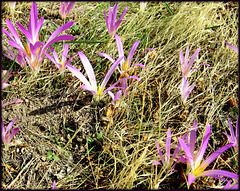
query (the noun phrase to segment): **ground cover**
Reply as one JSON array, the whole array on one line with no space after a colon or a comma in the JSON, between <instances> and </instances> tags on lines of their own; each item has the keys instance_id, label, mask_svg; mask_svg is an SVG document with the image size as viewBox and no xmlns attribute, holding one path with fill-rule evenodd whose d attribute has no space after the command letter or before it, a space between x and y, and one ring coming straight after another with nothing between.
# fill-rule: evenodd
<instances>
[{"instance_id":1,"label":"ground cover","mask_svg":"<svg viewBox=\"0 0 240 191\"><path fill-rule=\"evenodd\" d=\"M140 80L128 79L128 96L113 104L111 97L107 95L99 102L94 102L94 94L81 88L82 84L68 69L62 73L46 56L37 73L29 67L22 68L17 62L13 66L13 72L20 72L9 79L8 83L12 85L1 90L2 104L18 99L24 102L2 107L2 118L5 126L18 117L13 127L21 127L10 143L9 150L6 150L2 141L2 189L51 189L55 180L58 189L187 189L186 163L178 163L175 168L178 172L173 172L152 163L161 160L155 144L155 139L163 152L165 150L168 128L172 132L171 155L179 143L179 138L189 132L196 119L198 124L196 151L200 149L208 122L211 126L211 133L208 146L204 158L230 142L222 132L230 134L228 116L235 130L239 112L238 87L238 54L229 47L226 42L238 47L238 4L234 2L173 2L169 3L159 2L148 2L145 10L140 10L140 2L118 2L118 19L125 7L129 7L117 31L123 44L125 55L129 53L132 46L136 41L140 41L132 60L147 49L154 48L140 55L136 62L143 64L146 68L135 67L129 72L122 75L116 70L108 81L107 88L120 78L132 75L137 76ZM119 57L115 37L110 37L106 25L103 9L108 13L108 5L114 6L114 2L76 2L66 19L62 19L60 12L60 2L37 2L38 18L43 17L45 23L40 36L41 40L47 39L59 27L70 21L76 21L72 26L60 34L75 36L74 40L69 42L68 59L80 50L86 55L93 67L98 82L102 81L112 64L109 60L96 54L100 52L109 54L115 61ZM211 66L201 65L188 78L190 85L196 84L185 103L181 99L180 86L182 82L182 72L179 52L180 48L185 56L188 44L190 48L190 58L199 47L201 47L193 66L207 62ZM32 2L17 2L14 13L10 11L9 5L5 2L2 6L2 28L7 29L6 19L10 20L17 29L16 21L27 28L29 21ZM218 169L238 174L238 153L232 146L208 166L207 170ZM201 189L222 188L227 183L211 177L199 177L191 184L190 189ZM77 54L70 64L77 68L86 76L86 72ZM9 38L2 32L2 53L8 54L7 47L14 50L8 43ZM60 59L66 42L58 42L52 45ZM1 66L3 70L8 70L14 62L2 55ZM178 155L185 155L182 148Z\"/></svg>"}]
</instances>

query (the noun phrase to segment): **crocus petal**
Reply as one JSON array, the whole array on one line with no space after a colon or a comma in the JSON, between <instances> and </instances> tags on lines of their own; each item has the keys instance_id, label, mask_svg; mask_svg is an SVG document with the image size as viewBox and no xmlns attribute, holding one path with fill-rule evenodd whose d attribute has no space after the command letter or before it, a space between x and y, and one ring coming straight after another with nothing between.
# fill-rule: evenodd
<instances>
[{"instance_id":1,"label":"crocus petal","mask_svg":"<svg viewBox=\"0 0 240 191\"><path fill-rule=\"evenodd\" d=\"M158 153L162 162L163 165L165 162L165 160L162 153L159 145L155 139L156 148L157 146Z\"/></svg>"},{"instance_id":2,"label":"crocus petal","mask_svg":"<svg viewBox=\"0 0 240 191\"><path fill-rule=\"evenodd\" d=\"M145 68L145 66L143 64L139 63L131 65L134 66L136 65L139 66L143 68Z\"/></svg>"},{"instance_id":3,"label":"crocus petal","mask_svg":"<svg viewBox=\"0 0 240 191\"><path fill-rule=\"evenodd\" d=\"M202 160L208 144L209 139L211 132L211 127L209 123L208 123L206 128L204 137L202 143L201 147L199 151L196 156L197 156L196 160L195 161L195 166L199 166L199 164L200 164Z\"/></svg>"},{"instance_id":4,"label":"crocus petal","mask_svg":"<svg viewBox=\"0 0 240 191\"><path fill-rule=\"evenodd\" d=\"M229 144L228 144L222 147L210 155L206 160L202 162L201 167L205 169L208 165L212 163L216 158L228 149L234 145L231 143Z\"/></svg>"},{"instance_id":5,"label":"crocus petal","mask_svg":"<svg viewBox=\"0 0 240 191\"><path fill-rule=\"evenodd\" d=\"M222 176L235 179L238 179L238 174L233 173L228 171L222 170L209 170L207 171L203 171L201 174L201 176L212 176L210 177Z\"/></svg>"},{"instance_id":6,"label":"crocus petal","mask_svg":"<svg viewBox=\"0 0 240 191\"><path fill-rule=\"evenodd\" d=\"M8 102L4 104L2 104L2 107L4 107L12 104L19 103L23 102L23 100L18 99L11 102Z\"/></svg>"},{"instance_id":7,"label":"crocus petal","mask_svg":"<svg viewBox=\"0 0 240 191\"><path fill-rule=\"evenodd\" d=\"M106 23L108 31L109 31L108 17L107 16L105 9L103 9Z\"/></svg>"},{"instance_id":8,"label":"crocus petal","mask_svg":"<svg viewBox=\"0 0 240 191\"><path fill-rule=\"evenodd\" d=\"M179 142L185 153L188 160L189 161L192 168L194 167L194 163L192 154L189 148L185 142L180 138L178 138L179 140Z\"/></svg>"},{"instance_id":9,"label":"crocus petal","mask_svg":"<svg viewBox=\"0 0 240 191\"><path fill-rule=\"evenodd\" d=\"M140 42L141 41L136 41L132 46L129 53L127 58L128 62L128 66L130 67L132 60L134 54Z\"/></svg>"},{"instance_id":10,"label":"crocus petal","mask_svg":"<svg viewBox=\"0 0 240 191\"><path fill-rule=\"evenodd\" d=\"M2 28L2 32L6 34L12 41L16 41L15 40L9 32Z\"/></svg>"},{"instance_id":11,"label":"crocus petal","mask_svg":"<svg viewBox=\"0 0 240 191\"><path fill-rule=\"evenodd\" d=\"M35 34L33 36L33 41L35 42L39 40L39 33L44 21L44 19L42 16L39 20L39 21L36 28Z\"/></svg>"},{"instance_id":12,"label":"crocus petal","mask_svg":"<svg viewBox=\"0 0 240 191\"><path fill-rule=\"evenodd\" d=\"M130 77L126 77L120 80L119 80L112 85L104 91L106 92L106 93L111 90L115 88L122 88L120 87L116 87L115 85L127 79L131 79L129 78L134 79L135 79L139 81L140 81L140 78L139 78L135 76L128 76Z\"/></svg>"},{"instance_id":13,"label":"crocus petal","mask_svg":"<svg viewBox=\"0 0 240 191\"><path fill-rule=\"evenodd\" d=\"M154 51L156 49L149 48L151 49L147 49L145 50L137 56L133 63L135 63L138 58L144 53L148 51Z\"/></svg>"},{"instance_id":14,"label":"crocus petal","mask_svg":"<svg viewBox=\"0 0 240 191\"><path fill-rule=\"evenodd\" d=\"M113 8L112 15L112 25L115 25L114 24L114 23L116 20L117 15L118 3L116 3ZM114 26L112 26L112 27L113 27Z\"/></svg>"},{"instance_id":15,"label":"crocus petal","mask_svg":"<svg viewBox=\"0 0 240 191\"><path fill-rule=\"evenodd\" d=\"M8 19L6 19L6 23L9 29L13 35L15 39L15 40L18 44L22 45L21 41L18 34L16 30L12 24Z\"/></svg>"},{"instance_id":16,"label":"crocus petal","mask_svg":"<svg viewBox=\"0 0 240 191\"><path fill-rule=\"evenodd\" d=\"M73 6L75 2L73 1L71 2L69 2L67 9L67 14L69 14L71 9L72 9Z\"/></svg>"},{"instance_id":17,"label":"crocus petal","mask_svg":"<svg viewBox=\"0 0 240 191\"><path fill-rule=\"evenodd\" d=\"M6 132L10 132L10 131L12 127L15 122L19 117L16 118L8 124L7 129L6 127Z\"/></svg>"},{"instance_id":18,"label":"crocus petal","mask_svg":"<svg viewBox=\"0 0 240 191\"><path fill-rule=\"evenodd\" d=\"M30 16L30 20L28 28L32 36L34 35L37 24L38 17L37 6L35 2L33 2L31 8Z\"/></svg>"},{"instance_id":19,"label":"crocus petal","mask_svg":"<svg viewBox=\"0 0 240 191\"><path fill-rule=\"evenodd\" d=\"M188 182L187 183L189 187L192 183L193 183L196 178L191 172L189 172L188 177Z\"/></svg>"},{"instance_id":20,"label":"crocus petal","mask_svg":"<svg viewBox=\"0 0 240 191\"><path fill-rule=\"evenodd\" d=\"M13 129L11 134L8 139L9 141L10 142L14 135L19 131L20 127L17 127Z\"/></svg>"},{"instance_id":21,"label":"crocus petal","mask_svg":"<svg viewBox=\"0 0 240 191\"><path fill-rule=\"evenodd\" d=\"M91 85L96 92L97 90L97 84L94 71L92 66L85 54L79 51L78 53L82 63L87 74L90 81Z\"/></svg>"},{"instance_id":22,"label":"crocus petal","mask_svg":"<svg viewBox=\"0 0 240 191\"><path fill-rule=\"evenodd\" d=\"M54 180L52 188L52 190L56 189L56 181Z\"/></svg>"},{"instance_id":23,"label":"crocus petal","mask_svg":"<svg viewBox=\"0 0 240 191\"><path fill-rule=\"evenodd\" d=\"M5 133L6 133L4 125L2 118L1 119L1 136L3 141L5 138Z\"/></svg>"},{"instance_id":24,"label":"crocus petal","mask_svg":"<svg viewBox=\"0 0 240 191\"><path fill-rule=\"evenodd\" d=\"M102 88L100 89L104 89L107 83L112 75L112 74L116 68L119 64L120 62L123 58L124 57L121 57L117 59L110 68L105 77L100 87Z\"/></svg>"},{"instance_id":25,"label":"crocus petal","mask_svg":"<svg viewBox=\"0 0 240 191\"><path fill-rule=\"evenodd\" d=\"M188 64L190 68L193 64L194 62L194 61L199 53L201 49L201 47L197 49L191 58Z\"/></svg>"},{"instance_id":26,"label":"crocus petal","mask_svg":"<svg viewBox=\"0 0 240 191\"><path fill-rule=\"evenodd\" d=\"M2 83L2 89L7 88L5 87L12 86L10 84L6 83Z\"/></svg>"},{"instance_id":27,"label":"crocus petal","mask_svg":"<svg viewBox=\"0 0 240 191\"><path fill-rule=\"evenodd\" d=\"M69 64L66 65L67 67L73 74L75 76L82 82L86 85L86 86L91 87L91 85L86 78L78 69L73 66Z\"/></svg>"},{"instance_id":28,"label":"crocus petal","mask_svg":"<svg viewBox=\"0 0 240 191\"><path fill-rule=\"evenodd\" d=\"M235 135L233 127L230 121L229 116L228 118L228 122L230 129L231 137L235 137Z\"/></svg>"},{"instance_id":29,"label":"crocus petal","mask_svg":"<svg viewBox=\"0 0 240 191\"><path fill-rule=\"evenodd\" d=\"M121 39L119 35L115 34L115 37L118 51L119 57L125 56L124 55L123 45ZM124 63L124 60L123 61Z\"/></svg>"},{"instance_id":30,"label":"crocus petal","mask_svg":"<svg viewBox=\"0 0 240 191\"><path fill-rule=\"evenodd\" d=\"M45 52L47 48L53 44L54 43L59 41L68 40L72 40L75 38L73 36L67 35L63 35L59 36L50 41L48 39L48 41L45 45L42 51L43 52Z\"/></svg>"},{"instance_id":31,"label":"crocus petal","mask_svg":"<svg viewBox=\"0 0 240 191\"><path fill-rule=\"evenodd\" d=\"M118 100L120 101L120 97L122 93L122 90L120 90L115 94L114 99L115 101Z\"/></svg>"},{"instance_id":32,"label":"crocus petal","mask_svg":"<svg viewBox=\"0 0 240 191\"><path fill-rule=\"evenodd\" d=\"M70 44L66 43L62 54L62 62L65 63L67 58L69 45ZM74 2L73 1L73 3L74 3Z\"/></svg>"},{"instance_id":33,"label":"crocus petal","mask_svg":"<svg viewBox=\"0 0 240 191\"><path fill-rule=\"evenodd\" d=\"M195 152L194 151L196 139L196 137L197 127L196 129L198 122L195 120L193 125L192 128L190 136L190 145L189 145L191 153Z\"/></svg>"},{"instance_id":34,"label":"crocus petal","mask_svg":"<svg viewBox=\"0 0 240 191\"><path fill-rule=\"evenodd\" d=\"M195 86L195 83L193 83L188 89L189 95Z\"/></svg>"},{"instance_id":35,"label":"crocus petal","mask_svg":"<svg viewBox=\"0 0 240 191\"><path fill-rule=\"evenodd\" d=\"M30 43L34 44L35 43L32 38L32 36L29 32L29 31L26 30L20 23L16 23L16 24L22 32L26 37Z\"/></svg>"},{"instance_id":36,"label":"crocus petal","mask_svg":"<svg viewBox=\"0 0 240 191\"><path fill-rule=\"evenodd\" d=\"M55 64L59 62L56 62L55 58L54 60L52 56L47 53L44 54Z\"/></svg>"},{"instance_id":37,"label":"crocus petal","mask_svg":"<svg viewBox=\"0 0 240 191\"><path fill-rule=\"evenodd\" d=\"M126 13L128 9L128 7L126 7L123 12L119 19L120 20L122 20Z\"/></svg>"},{"instance_id":38,"label":"crocus petal","mask_svg":"<svg viewBox=\"0 0 240 191\"><path fill-rule=\"evenodd\" d=\"M189 46L188 44L186 51L185 57L185 61L184 65L186 65L187 67L188 63L189 51Z\"/></svg>"},{"instance_id":39,"label":"crocus petal","mask_svg":"<svg viewBox=\"0 0 240 191\"><path fill-rule=\"evenodd\" d=\"M171 129L169 128L168 130L166 142L166 148L165 159L166 157L169 162L170 158L170 154L171 140Z\"/></svg>"},{"instance_id":40,"label":"crocus petal","mask_svg":"<svg viewBox=\"0 0 240 191\"><path fill-rule=\"evenodd\" d=\"M97 95L97 92L94 90L93 90L91 86L89 87L85 85L81 85L81 89L82 88L93 93L95 95Z\"/></svg>"},{"instance_id":41,"label":"crocus petal","mask_svg":"<svg viewBox=\"0 0 240 191\"><path fill-rule=\"evenodd\" d=\"M238 127L239 119L239 114L237 120L236 125L236 129L235 132L237 138L238 136L238 131L239 125Z\"/></svg>"},{"instance_id":42,"label":"crocus petal","mask_svg":"<svg viewBox=\"0 0 240 191\"><path fill-rule=\"evenodd\" d=\"M182 66L184 62L184 59L183 54L181 48L179 52L180 54L180 59Z\"/></svg>"},{"instance_id":43,"label":"crocus petal","mask_svg":"<svg viewBox=\"0 0 240 191\"><path fill-rule=\"evenodd\" d=\"M47 42L47 44L51 41L62 32L71 27L74 23L74 21L70 21L72 22L69 22L60 27L52 33L52 34L49 38Z\"/></svg>"},{"instance_id":44,"label":"crocus petal","mask_svg":"<svg viewBox=\"0 0 240 191\"><path fill-rule=\"evenodd\" d=\"M56 52L51 46L50 50L52 48L52 53L54 57L55 60L54 63L59 63L60 65L60 63L57 53ZM45 54L46 54L46 53L45 52Z\"/></svg>"},{"instance_id":45,"label":"crocus petal","mask_svg":"<svg viewBox=\"0 0 240 191\"><path fill-rule=\"evenodd\" d=\"M238 48L232 45L227 42L225 42L227 45L237 53L238 53Z\"/></svg>"},{"instance_id":46,"label":"crocus petal","mask_svg":"<svg viewBox=\"0 0 240 191\"><path fill-rule=\"evenodd\" d=\"M73 61L72 58L76 56L78 53L75 53L66 63L65 65Z\"/></svg>"},{"instance_id":47,"label":"crocus petal","mask_svg":"<svg viewBox=\"0 0 240 191\"><path fill-rule=\"evenodd\" d=\"M113 58L109 55L105 53L99 53L97 54L106 58L113 63L115 62Z\"/></svg>"}]
</instances>

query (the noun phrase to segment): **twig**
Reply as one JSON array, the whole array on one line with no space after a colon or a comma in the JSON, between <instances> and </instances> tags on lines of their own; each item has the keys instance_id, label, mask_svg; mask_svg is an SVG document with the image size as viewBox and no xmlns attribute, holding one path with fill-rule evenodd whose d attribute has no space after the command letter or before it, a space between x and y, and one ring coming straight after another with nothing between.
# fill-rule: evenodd
<instances>
[{"instance_id":1,"label":"twig","mask_svg":"<svg viewBox=\"0 0 240 191\"><path fill-rule=\"evenodd\" d=\"M12 185L13 185L23 172L30 164L30 162L31 164L34 158L32 158L20 172L14 180L8 185L6 189L10 189Z\"/></svg>"}]
</instances>

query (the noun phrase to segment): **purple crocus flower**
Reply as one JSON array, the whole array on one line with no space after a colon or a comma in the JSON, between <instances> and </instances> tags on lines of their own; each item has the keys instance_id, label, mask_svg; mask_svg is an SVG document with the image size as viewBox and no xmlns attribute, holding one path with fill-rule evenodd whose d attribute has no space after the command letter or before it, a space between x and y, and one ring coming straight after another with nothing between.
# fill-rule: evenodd
<instances>
[{"instance_id":1,"label":"purple crocus flower","mask_svg":"<svg viewBox=\"0 0 240 191\"><path fill-rule=\"evenodd\" d=\"M132 62L133 56L140 42L141 41L136 41L132 46L129 53L126 61L125 58L123 58L121 62L120 63L120 70L118 67L118 69L121 74L125 72L128 72L133 66L137 65L143 68L145 68L145 66L144 65L140 63L134 64L138 57L146 51L151 50L155 50L153 49L148 49L144 51L144 52L137 56L137 57L133 63ZM124 52L123 45L120 36L117 34L115 34L115 36L118 52L119 57L124 57L125 57ZM113 63L115 62L113 58L109 55L105 53L99 53L97 54L103 56L109 60Z\"/></svg>"},{"instance_id":2,"label":"purple crocus flower","mask_svg":"<svg viewBox=\"0 0 240 191\"><path fill-rule=\"evenodd\" d=\"M229 118L228 116L228 123L230 128L230 132L231 136L224 132L223 133L227 136L230 143L232 143L234 148L237 153L238 151L238 129L239 125L238 127L239 115L237 120L235 133L234 134L234 130Z\"/></svg>"},{"instance_id":3,"label":"purple crocus flower","mask_svg":"<svg viewBox=\"0 0 240 191\"><path fill-rule=\"evenodd\" d=\"M9 146L9 144L14 136L19 130L21 128L17 127L12 130L12 133L10 132L12 128L13 125L18 118L17 116L17 118L10 122L7 127L5 131L5 129L2 118L1 119L1 132L2 140L5 144L7 150Z\"/></svg>"},{"instance_id":4,"label":"purple crocus flower","mask_svg":"<svg viewBox=\"0 0 240 191\"><path fill-rule=\"evenodd\" d=\"M195 122L190 133L190 143L188 140L188 135L186 138L186 143L183 139L179 138L178 137L181 146L186 154L185 157L187 165L187 170L186 172L188 176L188 180L187 183L188 187L192 184L197 177L204 176L209 176L223 180L225 179L218 177L221 176L227 177L229 178L238 179L238 175L234 173L223 170L209 170L205 171L208 165L212 163L218 156L228 149L234 145L232 144L228 144L222 147L213 153L204 161L202 161L206 150L211 132L211 127L208 123L206 129L205 133L200 150L196 153L194 152L196 139L196 133L197 129L195 128L197 124L196 120Z\"/></svg>"},{"instance_id":5,"label":"purple crocus flower","mask_svg":"<svg viewBox=\"0 0 240 191\"><path fill-rule=\"evenodd\" d=\"M232 45L225 41L226 44L233 50L238 54L238 48Z\"/></svg>"},{"instance_id":6,"label":"purple crocus flower","mask_svg":"<svg viewBox=\"0 0 240 191\"><path fill-rule=\"evenodd\" d=\"M189 55L189 45L188 45L186 50L185 61L184 60L181 48L180 51L180 58L182 71L182 75L186 77L189 75L191 70L196 69L198 68L192 68L192 66L194 62L194 61L199 53L201 49L201 47L197 49L191 58L189 62L188 63ZM201 64L198 65L205 65L210 66L209 64L205 63Z\"/></svg>"},{"instance_id":7,"label":"purple crocus flower","mask_svg":"<svg viewBox=\"0 0 240 191\"><path fill-rule=\"evenodd\" d=\"M143 68L145 68L145 66L144 65L140 63L134 64L139 57L141 55L145 52L151 50L155 50L153 49L148 49L144 51L140 54L137 57L134 62L132 62L133 56L140 42L141 41L137 41L133 44L127 57L127 60L125 60L124 50L123 49L123 45L120 36L117 34L115 34L115 36L118 52L119 57L123 57L122 61L120 63L120 70L117 66L117 68L121 74L125 72L127 72L131 70L133 66L139 66ZM113 63L116 61L109 55L105 53L99 53L97 54L106 58L112 62ZM127 87L127 83L125 79L121 84L124 89L128 88ZM126 90L125 92L124 91L125 95L127 94Z\"/></svg>"},{"instance_id":8,"label":"purple crocus flower","mask_svg":"<svg viewBox=\"0 0 240 191\"><path fill-rule=\"evenodd\" d=\"M66 68L66 64L67 64L73 61L72 58L76 55L78 54L73 55L68 61L66 61L67 59L69 44L65 44L65 46L62 54L62 58L60 61L57 54L55 50L53 48L52 51L54 58L52 56L47 53L46 52L46 56L62 71L63 72Z\"/></svg>"},{"instance_id":9,"label":"purple crocus flower","mask_svg":"<svg viewBox=\"0 0 240 191\"><path fill-rule=\"evenodd\" d=\"M118 5L118 3L116 3L113 8L113 11L111 11L111 7L109 4L109 13L108 18L105 10L106 9L103 9L105 17L107 28L110 35L111 36L112 36L116 33L117 29L122 21L123 18L126 13L126 12L128 8L128 7L125 8L123 12L118 21L116 21Z\"/></svg>"},{"instance_id":10,"label":"purple crocus flower","mask_svg":"<svg viewBox=\"0 0 240 191\"><path fill-rule=\"evenodd\" d=\"M171 140L171 129L169 128L168 130L166 144L165 155L164 157L161 151L160 146L158 144L156 140L155 141L156 147L157 145L158 153L159 155L161 160L160 162L156 161L152 163L152 165L156 165L157 164L161 165L166 168L170 171L177 171L175 170L174 169L174 168L176 164L174 160L175 160L177 155L180 150L181 149L180 144L178 144L171 158L170 154Z\"/></svg>"},{"instance_id":11,"label":"purple crocus flower","mask_svg":"<svg viewBox=\"0 0 240 191\"><path fill-rule=\"evenodd\" d=\"M17 48L21 56L22 54L26 60L27 63L29 64L33 71L34 71L38 70L45 56L46 51L53 43L64 40L72 40L75 38L69 35L64 35L58 36L60 33L69 28L74 24L74 21L66 23L66 24L60 27L55 31L52 34L49 38L46 43L42 42L39 41L39 33L41 28L44 21L45 20L41 17L38 23L38 17L37 6L35 2L32 3L32 4L30 16L30 20L27 31L21 24L17 23L16 23L19 28L26 37L28 41L27 42L26 44L22 43L16 30L12 24L9 20L6 20L7 25L9 30L11 31L12 35L10 33L3 29L2 30L11 40L7 42L12 46L12 47Z\"/></svg>"},{"instance_id":12,"label":"purple crocus flower","mask_svg":"<svg viewBox=\"0 0 240 191\"><path fill-rule=\"evenodd\" d=\"M182 84L179 86L181 94L181 98L184 104L185 104L186 101L189 95L195 86L195 83L193 83L189 88L189 84L188 79L187 81L184 75L182 79Z\"/></svg>"},{"instance_id":13,"label":"purple crocus flower","mask_svg":"<svg viewBox=\"0 0 240 191\"><path fill-rule=\"evenodd\" d=\"M123 57L119 58L110 68L105 77L101 85L98 86L96 80L95 74L94 73L93 68L87 57L86 58L85 54L79 51L78 53L84 68L88 76L89 80L89 82L86 78L80 71L73 66L67 64L67 67L73 74L75 76L81 81L85 84L81 86L82 88L89 91L93 93L94 97L96 100L97 101L101 100L104 96L104 95L110 91L115 88L122 88L120 87L116 87L116 84L126 79L132 78L135 79L140 80L138 77L134 76L127 77L120 80L115 83L105 90L105 88L112 74L120 62Z\"/></svg>"},{"instance_id":14,"label":"purple crocus flower","mask_svg":"<svg viewBox=\"0 0 240 191\"><path fill-rule=\"evenodd\" d=\"M62 18L66 18L66 17L70 12L71 8L72 8L75 2L74 1L70 2L69 3L67 2L61 2L61 7L60 12L62 16Z\"/></svg>"},{"instance_id":15,"label":"purple crocus flower","mask_svg":"<svg viewBox=\"0 0 240 191\"><path fill-rule=\"evenodd\" d=\"M63 19L65 19L69 14L75 2L73 1L69 2L70 3L66 2L61 2L61 6L60 13ZM80 9L76 9L78 10L84 13L84 11Z\"/></svg>"}]
</instances>

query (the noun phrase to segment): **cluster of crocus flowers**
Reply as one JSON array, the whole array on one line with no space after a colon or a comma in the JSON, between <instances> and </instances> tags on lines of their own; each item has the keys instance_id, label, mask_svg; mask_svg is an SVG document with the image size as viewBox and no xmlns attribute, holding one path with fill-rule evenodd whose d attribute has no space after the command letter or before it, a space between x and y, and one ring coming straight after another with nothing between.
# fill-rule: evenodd
<instances>
[{"instance_id":1,"label":"cluster of crocus flowers","mask_svg":"<svg viewBox=\"0 0 240 191\"><path fill-rule=\"evenodd\" d=\"M182 83L179 88L180 88L181 93L181 97L184 104L185 103L189 95L193 89L195 85L194 83L192 86L188 87L189 82L187 79L187 77L189 77L192 71L192 70L196 70L199 68L192 68L194 62L201 49L201 47L197 49L189 60L189 45L188 45L186 50L185 59L184 58L181 48L180 51L180 55L181 67L183 79L182 77ZM210 65L206 63L202 63L197 66L204 65L210 66Z\"/></svg>"},{"instance_id":2,"label":"cluster of crocus flowers","mask_svg":"<svg viewBox=\"0 0 240 191\"><path fill-rule=\"evenodd\" d=\"M160 164L164 168L168 169L170 171L176 171L174 168L177 162L187 163L186 175L187 177L187 183L188 189L192 183L199 177L203 176L208 176L225 181L227 180L221 177L225 177L234 179L238 179L238 175L234 173L228 171L222 170L206 170L207 167L219 156L228 149L234 145L234 143L230 143L220 148L209 156L207 159L203 160L206 149L208 145L209 140L211 133L211 128L210 124L207 124L204 137L203 138L202 143L199 150L195 150L196 139L198 122L196 120L190 129L192 130L181 138L178 138L179 142L173 154L170 154L171 144L171 134L170 127L168 130L166 144L166 149L165 156L161 153L160 147L155 139L155 143L157 147L159 156L161 157L161 162L155 161L151 164L153 165ZM231 181L229 181L225 188L238 186L238 182L231 185ZM183 153L180 152L181 148L185 152Z\"/></svg>"},{"instance_id":3,"label":"cluster of crocus flowers","mask_svg":"<svg viewBox=\"0 0 240 191\"><path fill-rule=\"evenodd\" d=\"M128 8L128 7L125 8L122 14L119 19L119 20L116 21L117 15L118 3L116 3L113 8L113 10L111 10L111 6L109 4L109 15L107 16L105 9L103 9L105 18L108 31L110 36L113 36L116 32L119 26L123 20L124 15L125 15Z\"/></svg>"},{"instance_id":4,"label":"cluster of crocus flowers","mask_svg":"<svg viewBox=\"0 0 240 191\"><path fill-rule=\"evenodd\" d=\"M5 145L6 150L8 150L9 146L10 143L15 134L19 131L19 129L21 128L17 127L12 130L12 134L11 131L12 127L15 122L18 118L18 117L12 121L7 125L6 129L5 130L4 124L2 118L1 119L1 132L2 140Z\"/></svg>"},{"instance_id":5,"label":"cluster of crocus flowers","mask_svg":"<svg viewBox=\"0 0 240 191\"><path fill-rule=\"evenodd\" d=\"M28 30L23 27L20 23L16 23L18 27L21 31L26 37L27 41L27 43L23 43L20 39L19 35L13 25L10 21L6 19L7 26L10 31L12 35L7 31L4 29L2 29L3 33L4 33L12 40L8 41L9 45L17 49L18 51L18 55L14 55L14 53L10 52L11 56L7 57L13 60L12 58L16 56L20 59L21 66L26 66L23 62L27 62L30 66L33 71L37 71L39 68L43 60L46 55L45 54L48 48L54 43L65 40L72 40L75 38L72 36L68 35L64 35L58 36L60 33L71 27L74 23L74 21L66 23L66 24L60 27L52 33L47 41L48 42L40 42L39 39L40 31L44 21L44 20L43 16L38 22L38 17L37 6L35 2L33 2L31 8L29 25L28 26Z\"/></svg>"},{"instance_id":6,"label":"cluster of crocus flowers","mask_svg":"<svg viewBox=\"0 0 240 191\"><path fill-rule=\"evenodd\" d=\"M4 70L2 72L2 82L1 80L2 85L2 89L7 88L5 87L12 86L8 83L7 82L8 80L11 76L19 74L17 73L19 72L12 74L11 75L12 69L8 70L10 71ZM19 103L24 102L20 99L18 99L16 100L2 104L2 107L4 107L8 105L14 104L15 103Z\"/></svg>"},{"instance_id":7,"label":"cluster of crocus flowers","mask_svg":"<svg viewBox=\"0 0 240 191\"><path fill-rule=\"evenodd\" d=\"M122 88L116 86L118 83L124 80L131 78L135 79L140 80L138 77L134 76L130 76L122 79L116 82L112 85L110 87L106 88L106 86L109 80L116 68L119 64L123 57L120 58L116 60L110 68L105 77L101 85L97 85L97 83L94 71L92 66L85 54L79 51L78 53L81 61L86 72L88 76L89 82L86 78L78 69L71 65L67 64L66 63L67 68L71 71L73 75L77 77L84 85L81 85L82 88L91 92L92 92L96 101L100 101L106 94L107 93L114 99L116 98L111 96L114 94L110 93L110 94L108 93L112 91L110 90L117 88Z\"/></svg>"},{"instance_id":8,"label":"cluster of crocus flowers","mask_svg":"<svg viewBox=\"0 0 240 191\"><path fill-rule=\"evenodd\" d=\"M228 122L230 130L230 134L232 135L228 135L227 133L223 132L228 138L229 142L232 143L236 153L237 151L238 153L238 144L239 146L238 141L238 129L239 125L238 127L239 115L237 120L235 133L234 134L234 130L229 118L228 116Z\"/></svg>"},{"instance_id":9,"label":"cluster of crocus flowers","mask_svg":"<svg viewBox=\"0 0 240 191\"><path fill-rule=\"evenodd\" d=\"M187 168L186 173L188 177L188 179L187 183L188 187L193 183L196 178L203 176L208 176L216 178L223 180L225 180L219 176L221 176L236 179L238 179L238 175L234 173L223 170L205 170L215 159L225 151L234 145L231 143L224 146L219 149L210 155L207 159L203 161L203 157L205 153L207 147L211 132L211 128L210 124L207 124L204 137L199 151L195 152L196 134L197 130L196 125L197 127L197 121L195 121L190 133L190 141L188 135L186 136L186 140L179 138L179 142L186 155L180 159L182 160L182 161L187 163Z\"/></svg>"}]
</instances>

